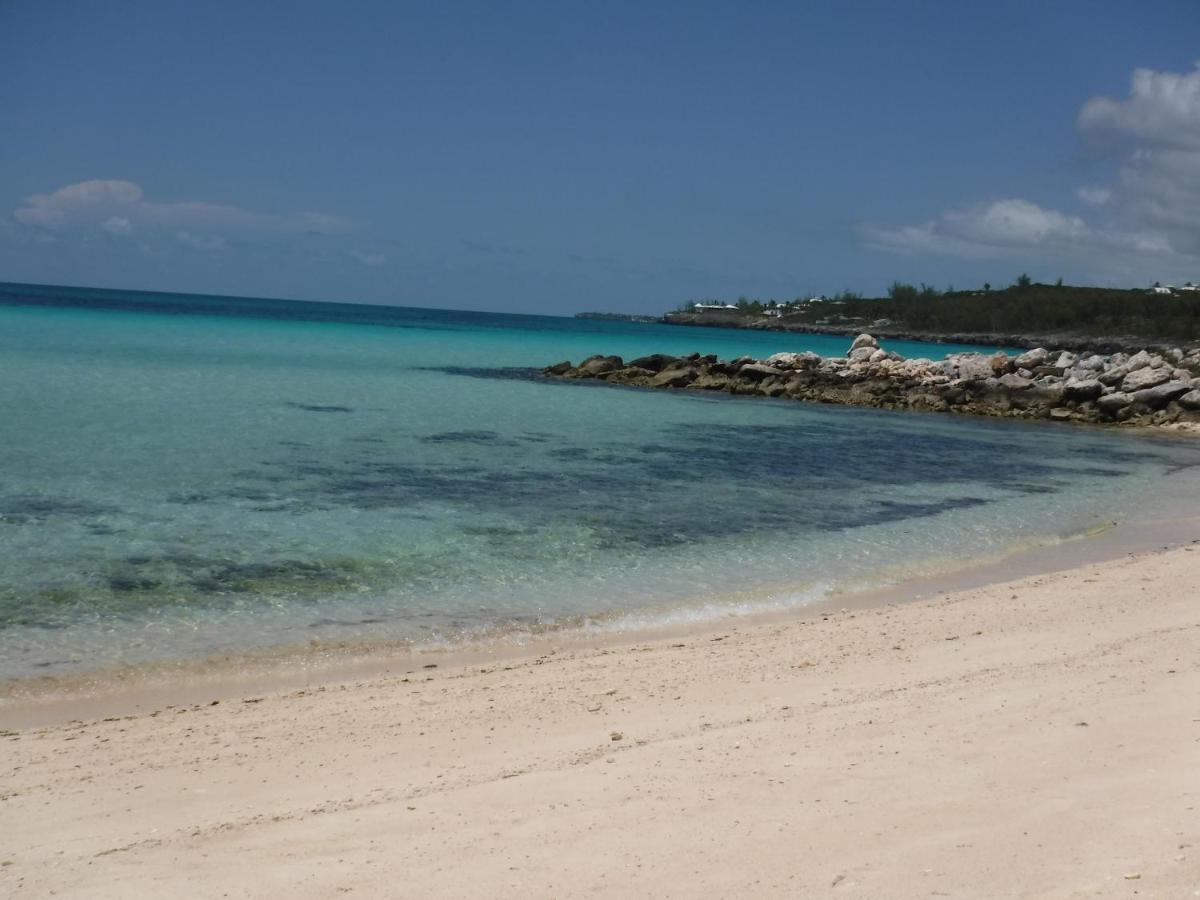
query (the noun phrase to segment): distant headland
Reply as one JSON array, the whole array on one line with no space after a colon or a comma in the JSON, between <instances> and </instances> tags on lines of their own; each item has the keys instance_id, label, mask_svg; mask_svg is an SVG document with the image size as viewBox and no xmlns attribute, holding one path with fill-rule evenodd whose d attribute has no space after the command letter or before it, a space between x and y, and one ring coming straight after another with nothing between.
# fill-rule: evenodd
<instances>
[{"instance_id":1,"label":"distant headland","mask_svg":"<svg viewBox=\"0 0 1200 900\"><path fill-rule=\"evenodd\" d=\"M1108 353L1146 348L1200 345L1200 287L1190 282L1178 287L1157 283L1145 288L1127 289L1038 283L1023 274L1009 287L994 288L989 283L976 290L937 289L929 285L894 282L883 297L868 298L848 290L833 296L814 296L789 300L739 298L733 302L717 299L690 301L659 317L581 312L580 317L660 322L665 324L766 330L850 336L866 330L882 338L1023 347L1054 346L1069 350Z\"/></svg>"}]
</instances>

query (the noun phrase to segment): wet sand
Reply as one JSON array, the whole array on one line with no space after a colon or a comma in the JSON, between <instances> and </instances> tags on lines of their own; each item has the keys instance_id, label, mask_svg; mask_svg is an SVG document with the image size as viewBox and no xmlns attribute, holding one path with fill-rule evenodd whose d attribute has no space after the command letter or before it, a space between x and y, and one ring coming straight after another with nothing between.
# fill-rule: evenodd
<instances>
[{"instance_id":1,"label":"wet sand","mask_svg":"<svg viewBox=\"0 0 1200 900\"><path fill-rule=\"evenodd\" d=\"M980 585L901 603L899 593L846 608L760 621L729 621L660 638L613 637L595 645L547 642L491 659L439 659L435 667L364 675L186 704L181 701L124 715L39 726L18 722L20 708L3 709L0 893L17 897L264 896L535 896L1182 897L1200 890L1200 554L1189 545L1017 579Z\"/></svg>"}]
</instances>

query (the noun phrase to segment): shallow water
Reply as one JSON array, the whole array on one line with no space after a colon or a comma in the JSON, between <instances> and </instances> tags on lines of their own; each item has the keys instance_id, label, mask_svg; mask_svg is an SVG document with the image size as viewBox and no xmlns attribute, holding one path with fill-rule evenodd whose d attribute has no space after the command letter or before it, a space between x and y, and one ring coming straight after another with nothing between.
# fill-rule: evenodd
<instances>
[{"instance_id":1,"label":"shallow water","mask_svg":"<svg viewBox=\"0 0 1200 900\"><path fill-rule=\"evenodd\" d=\"M595 353L712 352L727 357L791 350L844 353L846 339L534 317L0 286L0 677L74 673L111 666L276 646L345 641L451 642L501 630L595 623L616 626L804 602L834 588L873 583L1080 532L1194 489L1200 453L1190 442L1155 440L1098 430L543 381L528 369ZM938 356L956 347L894 343L901 354Z\"/></svg>"}]
</instances>

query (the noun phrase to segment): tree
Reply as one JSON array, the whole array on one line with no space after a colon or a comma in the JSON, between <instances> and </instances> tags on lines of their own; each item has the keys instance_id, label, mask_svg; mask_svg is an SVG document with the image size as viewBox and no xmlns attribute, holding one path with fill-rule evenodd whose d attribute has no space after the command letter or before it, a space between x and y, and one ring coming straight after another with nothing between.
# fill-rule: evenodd
<instances>
[{"instance_id":1,"label":"tree","mask_svg":"<svg viewBox=\"0 0 1200 900\"><path fill-rule=\"evenodd\" d=\"M1055 283L1056 288L1057 287L1063 287L1063 281L1062 276L1058 277Z\"/></svg>"},{"instance_id":2,"label":"tree","mask_svg":"<svg viewBox=\"0 0 1200 900\"><path fill-rule=\"evenodd\" d=\"M983 289L986 292L990 292L992 288L990 282L985 282Z\"/></svg>"},{"instance_id":3,"label":"tree","mask_svg":"<svg viewBox=\"0 0 1200 900\"><path fill-rule=\"evenodd\" d=\"M1016 286L1020 288L1027 288L1031 286L1032 282L1030 277L1027 274L1023 273L1017 277Z\"/></svg>"},{"instance_id":4,"label":"tree","mask_svg":"<svg viewBox=\"0 0 1200 900\"><path fill-rule=\"evenodd\" d=\"M887 291L889 298L896 301L907 301L916 299L918 296L918 292L917 288L910 284L894 281Z\"/></svg>"}]
</instances>

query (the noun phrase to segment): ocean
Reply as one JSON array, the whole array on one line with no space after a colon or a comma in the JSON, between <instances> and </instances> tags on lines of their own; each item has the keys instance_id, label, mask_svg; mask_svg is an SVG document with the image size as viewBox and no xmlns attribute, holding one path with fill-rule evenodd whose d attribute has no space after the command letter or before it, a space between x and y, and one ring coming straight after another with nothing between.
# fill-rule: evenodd
<instances>
[{"instance_id":1,"label":"ocean","mask_svg":"<svg viewBox=\"0 0 1200 900\"><path fill-rule=\"evenodd\" d=\"M700 353L764 356L784 349L844 354L849 339L575 319L326 303L0 285L0 679L59 676L222 655L339 646L441 647L559 629L623 629L802 605L838 590L873 586L1083 534L1195 490L1200 444L1065 426L544 381L536 368L593 354ZM962 347L891 342L901 354L939 357Z\"/></svg>"}]
</instances>

